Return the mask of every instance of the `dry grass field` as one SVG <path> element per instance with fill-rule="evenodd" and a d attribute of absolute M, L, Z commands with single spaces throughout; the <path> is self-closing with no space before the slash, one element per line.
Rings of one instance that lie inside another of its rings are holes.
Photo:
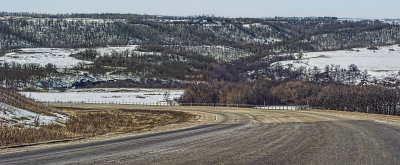
<path fill-rule="evenodd" d="M 111 133 L 124 133 L 138 131 L 146 129 L 150 129 L 159 126 L 164 126 L 170 124 L 176 124 L 194 120 L 195 115 L 183 112 L 175 111 L 143 110 L 115 109 L 111 110 L 107 109 L 95 109 L 73 108 L 62 108 L 62 112 L 70 114 L 70 119 L 66 122 L 64 126 L 57 124 L 44 125 L 39 128 L 20 127 L 16 126 L 0 125 L 0 147 L 47 141 L 74 138 L 84 138 Z"/>

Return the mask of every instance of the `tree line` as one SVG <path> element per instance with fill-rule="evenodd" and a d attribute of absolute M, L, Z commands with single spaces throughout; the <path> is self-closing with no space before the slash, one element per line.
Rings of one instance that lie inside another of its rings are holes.
<path fill-rule="evenodd" d="M 301 81 L 291 81 L 281 82 L 266 80 L 260 80 L 253 82 L 224 82 L 218 81 L 210 83 L 206 83 L 194 84 L 188 87 L 182 96 L 178 101 L 182 103 L 211 103 L 232 104 L 271 105 L 308 105 L 312 107 L 327 109 L 346 111 L 371 113 L 395 115 L 400 115 L 400 88 L 388 88 L 377 85 L 348 85 L 336 83 L 320 83 Z"/>
<path fill-rule="evenodd" d="M 18 86 L 22 87 L 26 86 L 30 82 L 42 82 L 43 87 L 44 86 L 48 86 L 47 81 L 53 75 L 57 73 L 56 67 L 52 64 L 50 63 L 44 66 L 42 66 L 38 64 L 26 64 L 10 63 L 4 62 L 6 63 L 0 63 L 0 85 L 3 86 L 9 87 Z"/>
<path fill-rule="evenodd" d="M 332 50 L 379 45 L 400 43 L 399 33 L 400 29 L 399 25 L 372 20 L 354 21 L 342 21 L 335 18 L 326 17 L 294 18 L 229 18 L 204 16 L 190 17 L 160 17 L 144 15 L 124 14 L 73 14 L 59 15 L 27 13 L 3 13 L 0 16 L 15 16 L 0 21 L 0 50 L 8 50 L 16 48 L 37 47 L 56 47 L 89 48 L 112 45 L 123 45 L 149 43 L 161 45 L 178 45 L 189 46 L 212 45 L 223 45 L 252 53 L 254 56 L 249 57 L 249 61 L 255 61 L 268 55 L 287 52 L 314 51 Z"/>
<path fill-rule="evenodd" d="M 209 70 L 214 66 L 219 64 L 216 60 L 211 57 L 201 55 L 195 52 L 181 49 L 180 51 L 166 47 L 148 44 L 140 47 L 138 52 L 134 50 L 132 51 L 127 50 L 122 52 L 112 51 L 112 53 L 100 55 L 100 53 L 92 49 L 88 49 L 72 55 L 75 58 L 94 62 L 91 64 L 79 64 L 75 69 L 88 72 L 94 75 L 101 75 L 106 73 L 132 75 L 147 78 L 156 77 L 166 79 L 193 80 L 206 80 Z"/>
<path fill-rule="evenodd" d="M 400 80 L 392 80 L 392 84 L 386 83 L 387 81 L 378 82 L 368 78 L 368 71 L 361 71 L 354 63 L 344 68 L 338 65 L 328 65 L 323 68 L 313 67 L 315 68 L 299 67 L 295 67 L 291 64 L 284 66 L 278 62 L 283 61 L 298 59 L 299 54 L 287 54 L 289 55 L 269 56 L 263 58 L 257 62 L 251 63 L 241 59 L 231 61 L 230 63 L 213 67 L 209 72 L 208 81 L 227 81 L 231 82 L 250 81 L 254 81 L 260 79 L 266 79 L 278 81 L 300 80 L 314 82 L 324 82 L 328 83 L 333 82 L 347 84 L 364 84 L 369 83 L 380 84 L 384 84 L 388 86 L 396 86 L 396 84 L 400 83 Z"/>

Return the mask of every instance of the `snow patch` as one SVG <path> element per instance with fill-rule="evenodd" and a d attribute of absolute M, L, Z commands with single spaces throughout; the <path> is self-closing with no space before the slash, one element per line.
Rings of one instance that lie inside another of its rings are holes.
<path fill-rule="evenodd" d="M 53 123 L 57 123 L 59 122 L 64 123 L 67 119 L 67 117 L 63 115 L 57 113 L 53 113 L 54 115 L 55 116 L 50 116 L 42 115 L 37 113 L 22 109 L 0 102 L 0 111 L 1 109 L 0 116 L 0 120 L 2 123 L 6 123 L 10 125 L 24 124 L 30 126 L 34 126 L 37 124 L 41 125 L 45 125 Z"/>

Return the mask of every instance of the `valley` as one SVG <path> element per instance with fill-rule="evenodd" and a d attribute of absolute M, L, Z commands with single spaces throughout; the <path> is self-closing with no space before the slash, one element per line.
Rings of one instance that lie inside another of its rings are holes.
<path fill-rule="evenodd" d="M 181 16 L 105 13 L 83 13 L 53 14 L 22 12 L 0 12 L 0 164 L 335 164 L 395 164 L 399 163 L 400 101 L 400 26 L 398 19 L 369 19 L 326 17 L 226 17 L 210 15 Z"/>

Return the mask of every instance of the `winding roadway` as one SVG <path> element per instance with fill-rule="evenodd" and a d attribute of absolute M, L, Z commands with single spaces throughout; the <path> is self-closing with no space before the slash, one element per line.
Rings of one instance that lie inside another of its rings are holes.
<path fill-rule="evenodd" d="M 0 154 L 0 164 L 90 164 L 280 164 L 336 164 L 340 165 L 347 164 L 400 164 L 400 126 L 361 118 L 353 118 L 327 113 L 312 111 L 288 111 L 226 108 L 200 107 L 177 107 L 176 110 L 204 112 L 213 116 L 214 120 L 210 123 L 182 129 L 142 135 L 125 137 L 79 144 L 61 145 L 19 152 Z"/>

